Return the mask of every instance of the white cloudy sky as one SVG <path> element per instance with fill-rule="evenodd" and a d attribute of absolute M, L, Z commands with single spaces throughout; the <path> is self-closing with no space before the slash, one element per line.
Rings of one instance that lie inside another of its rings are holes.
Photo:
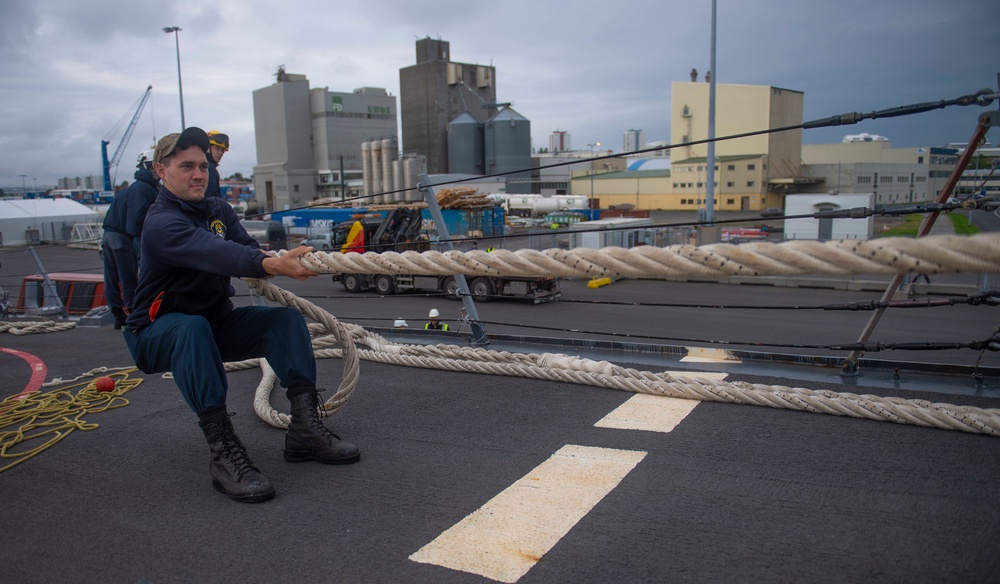
<path fill-rule="evenodd" d="M 704 73 L 709 67 L 710 0 L 577 0 L 570 2 L 511 0 L 442 0 L 358 2 L 243 0 L 2 0 L 0 10 L 0 188 L 21 188 L 23 173 L 29 188 L 54 185 L 58 177 L 100 174 L 100 140 L 110 139 L 112 155 L 122 134 L 109 135 L 130 113 L 148 84 L 154 91 L 120 163 L 116 181 L 130 180 L 136 154 L 155 139 L 180 127 L 174 35 L 161 32 L 164 26 L 179 25 L 186 124 L 227 131 L 233 144 L 220 169 L 225 176 L 237 171 L 249 176 L 255 161 L 252 90 L 271 84 L 278 66 L 307 75 L 312 86 L 347 92 L 362 86 L 383 87 L 398 96 L 399 69 L 415 63 L 415 39 L 428 36 L 450 41 L 452 61 L 491 64 L 497 68 L 498 96 L 531 121 L 534 147 L 546 147 L 551 130 L 567 130 L 578 149 L 593 141 L 621 151 L 623 130 L 641 127 L 650 141 L 669 139 L 670 82 L 688 80 L 692 67 Z M 988 0 L 718 0 L 717 70 L 719 82 L 773 85 L 805 92 L 805 120 L 950 98 L 996 84 L 1000 63 L 1000 2 Z M 827 130 L 805 132 L 805 143 L 835 142 L 847 133 L 869 132 L 889 136 L 895 146 L 925 146 L 969 139 L 981 108 L 957 108 Z"/>

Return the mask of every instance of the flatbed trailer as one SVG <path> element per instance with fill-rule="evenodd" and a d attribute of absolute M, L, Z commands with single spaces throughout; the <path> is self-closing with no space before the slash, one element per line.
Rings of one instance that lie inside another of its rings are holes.
<path fill-rule="evenodd" d="M 454 276 L 435 276 L 371 274 L 334 274 L 333 280 L 341 283 L 348 292 L 356 293 L 374 289 L 379 295 L 391 295 L 410 291 L 442 292 L 450 299 L 460 299 L 457 283 Z M 531 300 L 536 304 L 554 300 L 561 295 L 558 278 L 546 277 L 501 277 L 480 276 L 469 279 L 469 289 L 473 299 L 479 302 L 487 302 L 500 298 L 524 299 Z"/>

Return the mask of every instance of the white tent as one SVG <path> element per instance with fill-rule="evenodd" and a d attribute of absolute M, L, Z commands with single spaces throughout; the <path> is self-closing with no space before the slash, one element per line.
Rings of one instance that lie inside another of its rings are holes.
<path fill-rule="evenodd" d="M 6 246 L 15 245 L 25 245 L 31 242 L 29 237 L 33 240 L 62 242 L 71 240 L 73 225 L 79 223 L 98 223 L 98 214 L 89 208 L 71 199 L 59 199 L 40 199 L 0 200 L 0 245 Z"/>

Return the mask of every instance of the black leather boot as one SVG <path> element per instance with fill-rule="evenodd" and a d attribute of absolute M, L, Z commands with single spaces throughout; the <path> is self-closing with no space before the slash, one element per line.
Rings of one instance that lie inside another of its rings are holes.
<path fill-rule="evenodd" d="M 228 413 L 224 411 L 198 422 L 205 435 L 211 451 L 210 474 L 214 488 L 218 491 L 226 494 L 235 501 L 253 503 L 266 501 L 274 497 L 275 491 L 273 484 L 255 467 L 234 430 Z"/>
<path fill-rule="evenodd" d="M 112 308 L 111 311 L 113 315 L 114 319 L 114 329 L 119 330 L 124 327 L 127 319 L 127 315 L 122 308 Z"/>
<path fill-rule="evenodd" d="M 317 461 L 327 464 L 347 464 L 357 462 L 360 458 L 360 450 L 354 445 L 342 440 L 324 426 L 318 414 L 319 397 L 315 389 L 289 397 L 291 404 L 291 420 L 286 434 L 284 454 L 285 460 L 292 462 Z"/>

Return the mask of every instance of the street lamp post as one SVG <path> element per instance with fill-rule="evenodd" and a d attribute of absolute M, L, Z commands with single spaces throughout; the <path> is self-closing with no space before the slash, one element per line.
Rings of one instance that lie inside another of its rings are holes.
<path fill-rule="evenodd" d="M 22 196 L 26 195 L 26 174 L 22 174 L 18 175 L 22 178 L 22 183 L 23 187 L 22 188 Z"/>
<path fill-rule="evenodd" d="M 38 191 L 37 186 L 37 178 L 33 178 L 34 184 L 34 190 L 37 194 Z"/>
<path fill-rule="evenodd" d="M 593 162 L 594 154 L 594 148 L 600 146 L 601 144 L 599 141 L 594 143 L 588 144 L 591 150 L 591 173 L 590 198 L 588 202 L 588 208 L 590 212 L 588 219 L 592 219 L 593 211 L 594 182 L 594 175 L 595 171 Z"/>
<path fill-rule="evenodd" d="M 182 30 L 180 27 L 174 26 L 162 28 L 162 31 L 168 34 L 173 32 L 175 36 L 176 56 L 177 60 L 178 80 L 180 103 L 181 125 L 182 132 L 185 127 L 184 109 L 181 72 L 181 66 L 179 52 L 179 36 L 177 33 Z"/>

